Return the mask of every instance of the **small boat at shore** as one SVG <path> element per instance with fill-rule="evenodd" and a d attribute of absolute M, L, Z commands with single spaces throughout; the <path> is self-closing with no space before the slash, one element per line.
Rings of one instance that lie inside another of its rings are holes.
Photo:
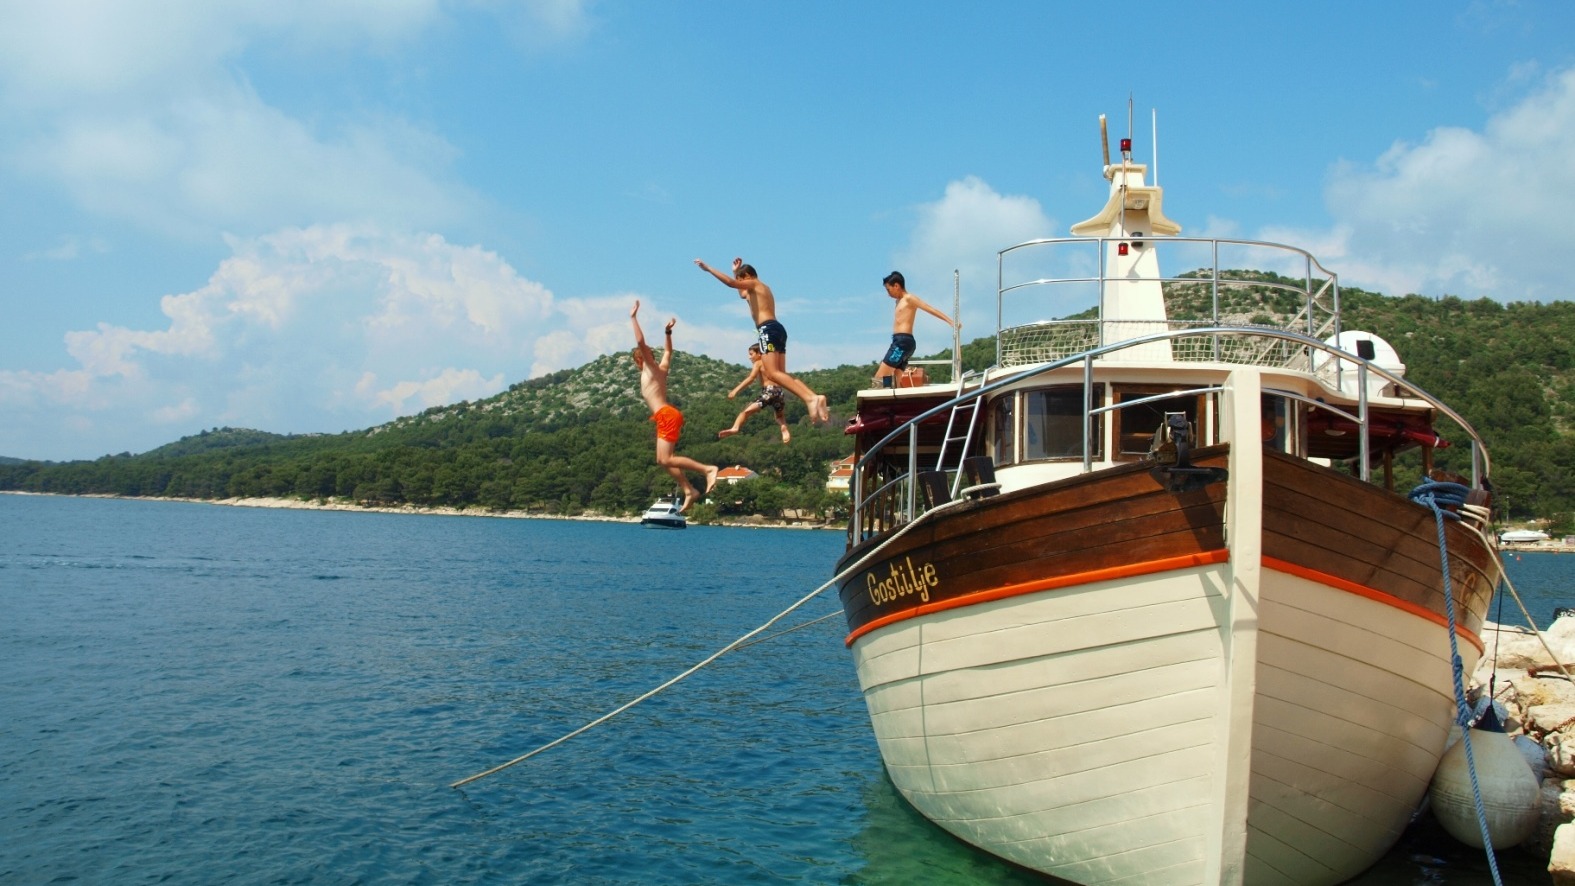
<path fill-rule="evenodd" d="M 652 526 L 660 528 L 682 529 L 687 527 L 687 519 L 680 511 L 680 499 L 675 496 L 671 498 L 664 497 L 658 499 L 646 509 L 641 518 L 640 523 L 645 526 Z"/>
<path fill-rule="evenodd" d="M 1022 242 L 998 252 L 996 365 L 965 375 L 953 352 L 952 378 L 919 387 L 862 390 L 847 432 L 856 438 L 848 542 L 836 568 L 849 648 L 884 765 L 899 793 L 926 818 L 965 841 L 1018 865 L 1081 884 L 1337 884 L 1357 876 L 1393 847 L 1425 796 L 1458 714 L 1454 648 L 1469 674 L 1484 649 L 1479 634 L 1497 579 L 1488 455 L 1477 433 L 1454 410 L 1407 380 L 1395 349 L 1375 335 L 1341 327 L 1339 280 L 1301 248 L 1259 241 L 1184 238 L 1124 138 L 1118 162 L 1104 161 L 1108 201 L 1067 236 Z"/>

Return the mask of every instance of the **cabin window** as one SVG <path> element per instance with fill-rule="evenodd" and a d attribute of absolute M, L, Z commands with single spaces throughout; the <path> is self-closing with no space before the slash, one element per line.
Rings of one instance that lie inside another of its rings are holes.
<path fill-rule="evenodd" d="M 1184 412 L 1204 443 L 1210 436 L 1199 422 L 1199 416 L 1204 414 L 1202 395 L 1182 395 L 1152 401 L 1138 405 L 1119 408 L 1113 412 L 1116 444 L 1118 458 L 1133 459 L 1146 455 L 1151 447 L 1155 430 L 1161 426 L 1167 413 Z M 1114 403 L 1122 404 L 1164 393 L 1166 388 L 1116 386 L 1114 390 Z"/>
<path fill-rule="evenodd" d="M 1083 455 L 1083 435 L 1084 392 L 1082 385 L 1028 391 L 1023 393 L 1023 460 L 1066 459 L 1081 459 Z M 1093 432 L 1094 443 L 1092 456 L 1098 458 L 1100 454 L 1098 425 L 1096 421 Z"/>
<path fill-rule="evenodd" d="M 995 400 L 991 412 L 993 419 L 993 459 L 997 465 L 1006 465 L 1015 463 L 1017 459 L 1016 434 L 1016 393 L 1009 393 Z"/>

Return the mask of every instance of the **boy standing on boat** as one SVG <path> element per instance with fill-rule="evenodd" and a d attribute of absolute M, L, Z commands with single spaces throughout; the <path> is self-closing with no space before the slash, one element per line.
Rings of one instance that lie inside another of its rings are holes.
<path fill-rule="evenodd" d="M 676 479 L 684 494 L 684 501 L 679 513 L 686 512 L 701 494 L 686 477 L 685 470 L 705 474 L 707 494 L 713 487 L 719 472 L 719 466 L 703 464 L 689 457 L 676 455 L 675 450 L 684 422 L 683 414 L 667 401 L 668 378 L 672 354 L 672 333 L 676 318 L 670 320 L 665 326 L 664 352 L 659 362 L 647 344 L 637 318 L 640 302 L 636 300 L 630 314 L 636 342 L 632 355 L 639 370 L 641 395 L 652 412 L 652 419 L 656 424 L 656 462 Z"/>
<path fill-rule="evenodd" d="M 758 377 L 762 378 L 763 390 L 762 394 L 740 412 L 732 426 L 719 432 L 717 437 L 724 438 L 740 433 L 742 426 L 749 416 L 769 406 L 774 410 L 775 417 L 780 429 L 782 444 L 788 444 L 791 439 L 791 434 L 785 418 L 784 399 L 785 390 L 764 380 L 761 366 L 762 356 L 759 344 L 751 344 L 748 349 L 749 359 L 753 365 L 749 374 L 728 395 L 728 399 L 733 399 L 753 381 Z"/>
<path fill-rule="evenodd" d="M 788 374 L 785 367 L 787 334 L 783 325 L 776 318 L 772 289 L 759 279 L 755 269 L 737 257 L 733 261 L 733 274 L 729 275 L 713 269 L 700 259 L 695 260 L 696 265 L 739 293 L 739 297 L 748 302 L 753 320 L 756 325 L 759 344 L 762 354 L 762 373 L 766 383 L 782 387 L 800 397 L 806 404 L 812 421 L 817 423 L 830 422 L 827 399 Z"/>
<path fill-rule="evenodd" d="M 916 348 L 916 341 L 912 333 L 917 312 L 922 310 L 940 319 L 955 329 L 960 330 L 960 323 L 907 291 L 905 287 L 905 279 L 900 272 L 893 271 L 882 280 L 887 294 L 896 301 L 892 341 L 877 370 L 874 380 L 876 385 L 882 387 L 891 387 L 893 377 L 897 371 L 905 369 Z"/>

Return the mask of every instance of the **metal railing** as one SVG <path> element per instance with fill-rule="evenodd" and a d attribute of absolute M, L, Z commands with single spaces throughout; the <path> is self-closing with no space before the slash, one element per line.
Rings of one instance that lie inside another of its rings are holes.
<path fill-rule="evenodd" d="M 1338 279 L 1305 250 L 1274 242 L 1210 238 L 1165 237 L 1147 238 L 1042 238 L 1021 243 L 998 252 L 997 325 L 997 365 L 1008 368 L 1049 362 L 1140 335 L 1210 327 L 1230 328 L 1209 339 L 1200 339 L 1175 352 L 1171 359 L 1183 362 L 1211 361 L 1294 368 L 1309 355 L 1285 350 L 1285 343 L 1259 351 L 1235 329 L 1270 328 L 1301 332 L 1320 339 L 1338 335 L 1340 306 Z M 1166 319 L 1127 320 L 1104 317 L 1105 296 L 1111 287 L 1151 283 L 1161 288 L 1166 306 Z M 1182 276 L 1140 275 L 1130 268 L 1118 276 L 1112 270 L 1113 247 L 1121 243 L 1153 253 L 1156 268 L 1162 253 L 1192 254 L 1197 261 L 1179 263 L 1199 268 Z M 1045 311 L 1036 299 L 1034 315 L 1058 314 L 1066 319 L 1017 324 L 1007 322 L 1007 306 L 1026 293 L 1047 293 L 1052 300 L 1070 294 L 1071 309 L 1090 301 L 1082 310 Z M 1008 259 L 1028 265 L 1039 261 L 1053 267 L 1090 269 L 1089 273 L 1033 277 L 1007 282 Z M 1221 250 L 1254 255 L 1251 261 L 1261 267 L 1297 268 L 1299 279 L 1275 273 L 1221 269 Z"/>
<path fill-rule="evenodd" d="M 954 410 L 1004 389 L 1081 362 L 1084 403 L 1095 403 L 1093 362 L 1125 349 L 1186 338 L 1243 335 L 1273 340 L 1305 351 L 1308 363 L 1321 370 L 1347 362 L 1356 369 L 1356 413 L 1288 391 L 1265 389 L 1265 393 L 1294 400 L 1313 408 L 1326 410 L 1356 426 L 1358 445 L 1358 473 L 1363 481 L 1371 481 L 1372 460 L 1369 441 L 1369 373 L 1373 373 L 1394 386 L 1397 395 L 1421 400 L 1453 421 L 1471 440 L 1472 484 L 1479 487 L 1490 472 L 1489 456 L 1480 436 L 1454 409 L 1392 371 L 1306 334 L 1264 327 L 1208 327 L 1162 332 L 1102 346 L 1015 372 L 967 391 L 912 418 L 883 437 L 856 462 L 850 487 L 852 506 L 849 523 L 850 544 L 887 533 L 920 516 L 932 503 L 920 502 L 918 478 L 927 469 L 919 463 L 919 426 L 946 410 Z M 1177 395 L 1167 391 L 1153 397 L 1085 410 L 1081 472 L 1093 471 L 1093 422 L 1101 413 Z M 897 460 L 886 457 L 886 449 L 905 444 L 908 450 L 899 469 Z M 1184 394 L 1219 392 L 1220 386 L 1183 390 Z M 1313 355 L 1327 353 L 1328 361 L 1314 364 Z M 867 495 L 864 491 L 867 477 L 877 485 Z M 945 472 L 948 466 L 936 463 L 930 470 Z"/>

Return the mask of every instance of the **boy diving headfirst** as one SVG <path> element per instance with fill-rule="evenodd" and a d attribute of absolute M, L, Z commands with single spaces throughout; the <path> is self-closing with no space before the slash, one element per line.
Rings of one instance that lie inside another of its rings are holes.
<path fill-rule="evenodd" d="M 676 455 L 675 450 L 684 422 L 683 414 L 667 401 L 668 378 L 672 354 L 672 332 L 677 318 L 670 319 L 664 330 L 664 352 L 659 362 L 647 344 L 637 318 L 640 302 L 636 300 L 630 314 L 636 342 L 631 356 L 639 369 L 641 394 L 652 413 L 652 421 L 656 422 L 656 462 L 675 478 L 685 495 L 680 513 L 686 512 L 702 495 L 685 476 L 685 470 L 704 474 L 706 478 L 705 493 L 714 487 L 719 471 L 719 466 L 703 464 L 689 457 Z"/>

